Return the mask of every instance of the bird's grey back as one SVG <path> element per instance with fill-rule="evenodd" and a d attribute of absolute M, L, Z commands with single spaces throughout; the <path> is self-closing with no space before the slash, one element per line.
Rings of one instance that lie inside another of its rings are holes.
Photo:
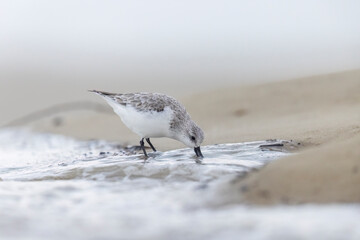
<path fill-rule="evenodd" d="M 132 93 L 118 94 L 99 91 L 94 90 L 93 92 L 95 92 L 106 97 L 110 98 L 117 103 L 125 106 L 129 106 L 133 107 L 137 110 L 143 112 L 152 111 L 159 112 L 163 112 L 166 107 L 168 107 L 175 113 L 170 123 L 170 129 L 177 129 L 183 124 L 190 120 L 191 121 L 190 117 L 183 106 L 175 99 L 171 97 L 164 94 L 156 93 Z"/>

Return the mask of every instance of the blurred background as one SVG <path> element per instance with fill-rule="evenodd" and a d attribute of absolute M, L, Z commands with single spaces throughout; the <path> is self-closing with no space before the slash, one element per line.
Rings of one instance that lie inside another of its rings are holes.
<path fill-rule="evenodd" d="M 116 92 L 153 91 L 166 93 L 178 97 L 208 90 L 245 83 L 249 83 L 289 79 L 360 68 L 360 2 L 355 0 L 341 1 L 239 1 L 235 0 L 215 1 L 211 0 L 197 1 L 170 1 L 162 0 L 144 1 L 140 0 L 128 1 L 63 0 L 59 1 L 33 0 L 0 0 L 0 107 L 1 111 L 0 124 L 5 124 L 12 120 L 41 109 L 60 103 L 84 100 L 100 101 L 86 91 L 90 88 Z"/>
<path fill-rule="evenodd" d="M 0 0 L 0 239 L 77 239 L 241 239 L 360 239 L 360 147 L 360 0 L 301 0 L 296 1 L 222 0 L 126 0 Z M 195 159 L 193 149 L 174 150 L 186 147 L 182 143 L 169 139 L 151 139 L 159 153 L 145 162 L 139 148 L 130 148 L 130 152 L 123 152 L 123 147 L 139 145 L 139 137 L 126 128 L 102 99 L 86 90 L 95 89 L 119 93 L 144 91 L 165 93 L 178 99 L 205 133 L 205 140 L 201 146 L 205 157 L 202 162 Z M 266 164 L 265 169 L 249 172 Z M 132 155 L 134 150 L 139 150 L 140 155 Z M 235 142 L 241 144 L 216 145 Z M 267 142 L 245 143 L 258 140 Z"/>

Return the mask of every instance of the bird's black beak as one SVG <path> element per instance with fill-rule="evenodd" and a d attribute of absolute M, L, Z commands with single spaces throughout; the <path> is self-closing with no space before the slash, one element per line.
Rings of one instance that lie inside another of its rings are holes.
<path fill-rule="evenodd" d="M 195 147 L 194 150 L 196 154 L 197 157 L 199 157 L 203 158 L 203 156 L 201 152 L 200 147 Z"/>

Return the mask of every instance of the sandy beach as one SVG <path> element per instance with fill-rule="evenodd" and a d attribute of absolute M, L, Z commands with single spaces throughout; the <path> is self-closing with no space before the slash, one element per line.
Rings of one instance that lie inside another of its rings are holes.
<path fill-rule="evenodd" d="M 289 1 L 269 4 L 259 1 L 73 1 L 1 1 L 0 14 L 0 239 L 13 240 L 100 240 L 107 239 L 166 240 L 170 239 L 219 240 L 249 239 L 264 240 L 360 239 L 360 27 L 360 1 Z M 176 99 L 185 107 L 191 118 L 204 132 L 204 142 L 201 133 L 187 118 L 178 117 L 183 124 L 175 124 L 168 110 L 146 114 L 146 119 L 130 112 L 124 122 L 144 123 L 131 127 L 135 132 L 151 130 L 150 140 L 143 141 L 126 126 L 105 100 L 90 90 L 122 94 L 144 92 L 166 94 Z M 181 141 L 165 138 L 152 138 L 167 133 L 168 119 L 172 126 L 185 127 L 193 132 L 178 131 Z"/>
<path fill-rule="evenodd" d="M 203 128 L 206 135 L 205 144 L 227 143 L 274 139 L 294 140 L 290 150 L 297 154 L 269 164 L 258 172 L 252 173 L 244 179 L 238 179 L 235 189 L 248 189 L 235 197 L 236 201 L 259 204 L 296 203 L 314 202 L 321 203 L 344 202 L 360 202 L 360 194 L 358 186 L 360 182 L 360 153 L 358 149 L 360 130 L 360 70 L 349 71 L 298 79 L 253 85 L 243 85 L 202 92 L 188 96 L 177 96 L 197 123 Z M 138 144 L 139 138 L 127 129 L 109 107 L 105 105 L 101 99 L 90 94 L 86 98 L 93 102 L 87 106 L 80 104 L 78 108 L 70 109 L 59 108 L 55 111 L 41 112 L 31 121 L 24 119 L 11 125 L 23 125 L 36 131 L 57 133 L 81 139 L 104 139 L 121 143 L 134 145 Z M 184 147 L 181 143 L 167 139 L 154 139 L 153 141 L 162 151 Z"/>

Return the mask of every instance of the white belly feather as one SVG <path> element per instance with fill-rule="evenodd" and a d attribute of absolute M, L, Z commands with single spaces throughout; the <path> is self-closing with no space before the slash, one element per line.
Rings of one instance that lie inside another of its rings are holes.
<path fill-rule="evenodd" d="M 125 106 L 115 103 L 112 100 L 105 98 L 116 114 L 119 115 L 124 124 L 131 130 L 138 135 L 143 138 L 171 137 L 171 133 L 169 132 L 170 122 L 172 117 L 173 111 L 169 107 L 165 107 L 164 111 L 160 112 L 152 111 L 154 112 L 139 112 L 134 108 L 130 106 Z"/>

